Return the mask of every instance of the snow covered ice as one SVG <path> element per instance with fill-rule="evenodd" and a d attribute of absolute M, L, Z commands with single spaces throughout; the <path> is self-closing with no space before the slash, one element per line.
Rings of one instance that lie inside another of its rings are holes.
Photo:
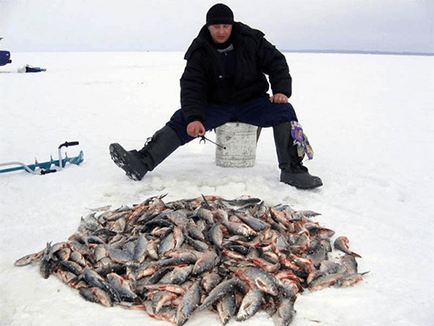
<path fill-rule="evenodd" d="M 110 159 L 107 148 L 111 142 L 118 142 L 128 149 L 140 148 L 149 136 L 162 127 L 179 105 L 179 80 L 185 64 L 182 53 L 113 53 L 12 53 L 13 64 L 0 67 L 0 162 L 20 161 L 31 165 L 35 157 L 41 162 L 57 157 L 57 146 L 65 141 L 80 141 L 80 146 L 67 148 L 68 156 L 75 156 L 83 149 L 85 158 L 81 166 L 69 165 L 63 171 L 43 176 L 34 176 L 22 171 L 0 174 L 0 325 L 164 325 L 161 321 L 152 320 L 144 312 L 105 307 L 85 301 L 78 293 L 54 277 L 43 279 L 37 266 L 14 267 L 15 260 L 27 254 L 40 251 L 48 241 L 63 242 L 77 229 L 81 217 L 89 214 L 89 209 L 109 205 L 113 207 L 136 204 L 151 196 L 167 193 L 166 201 L 214 194 L 230 199 L 245 195 L 263 199 L 267 205 L 288 204 L 297 209 L 308 209 L 323 213 L 314 219 L 350 239 L 352 249 L 364 258 L 358 259 L 360 271 L 370 271 L 361 282 L 350 288 L 331 288 L 299 295 L 295 305 L 297 313 L 292 325 L 416 325 L 425 326 L 434 324 L 434 76 L 434 56 L 420 56 L 286 53 L 293 80 L 292 103 L 315 151 L 315 160 L 305 163 L 311 172 L 323 178 L 324 186 L 313 191 L 300 191 L 279 182 L 279 173 L 271 128 L 263 130 L 258 144 L 255 167 L 249 168 L 224 168 L 215 166 L 215 145 L 194 141 L 180 148 L 140 182 L 132 182 Z M 221 325 L 217 315 L 204 312 L 188 321 L 189 325 Z M 274 325 L 268 314 L 261 312 L 245 323 L 249 325 Z M 32 74 L 17 73 L 17 67 L 26 64 L 46 68 L 47 72 Z"/>

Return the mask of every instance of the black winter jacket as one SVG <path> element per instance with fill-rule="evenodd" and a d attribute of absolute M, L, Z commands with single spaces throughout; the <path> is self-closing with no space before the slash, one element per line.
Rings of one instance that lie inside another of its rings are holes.
<path fill-rule="evenodd" d="M 197 120 L 204 122 L 207 103 L 224 104 L 234 104 L 245 103 L 256 98 L 266 96 L 269 88 L 269 84 L 265 75 L 268 75 L 273 93 L 282 93 L 289 97 L 291 96 L 291 78 L 286 60 L 283 54 L 264 38 L 264 34 L 260 31 L 251 28 L 243 23 L 234 22 L 231 36 L 236 54 L 236 71 L 233 83 L 229 83 L 225 77 L 225 67 L 220 54 L 214 45 L 207 26 L 203 27 L 186 52 L 185 57 L 187 64 L 181 79 L 181 104 L 184 116 L 187 123 Z"/>

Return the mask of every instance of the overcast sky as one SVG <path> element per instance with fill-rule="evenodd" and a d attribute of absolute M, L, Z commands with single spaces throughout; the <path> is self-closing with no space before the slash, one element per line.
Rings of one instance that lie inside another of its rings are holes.
<path fill-rule="evenodd" d="M 207 10 L 218 1 L 200 0 L 0 0 L 0 35 L 5 38 L 0 44 L 0 48 L 16 52 L 37 51 L 185 51 L 204 23 Z M 343 50 L 428 53 L 434 53 L 433 24 L 433 0 L 233 0 L 222 1 L 233 9 L 236 21 L 241 21 L 264 32 L 267 39 L 282 50 Z"/>

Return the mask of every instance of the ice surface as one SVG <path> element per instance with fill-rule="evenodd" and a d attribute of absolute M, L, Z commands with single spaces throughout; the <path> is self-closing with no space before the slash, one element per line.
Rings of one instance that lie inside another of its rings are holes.
<path fill-rule="evenodd" d="M 151 196 L 168 193 L 166 201 L 209 195 L 217 195 L 231 199 L 244 195 L 262 198 L 267 205 L 288 204 L 297 209 L 308 209 L 323 213 L 315 220 L 350 239 L 352 250 L 360 254 L 359 270 L 369 272 L 363 281 L 350 288 L 332 288 L 299 296 L 295 305 L 297 312 L 293 325 L 382 325 L 434 325 L 434 206 L 434 114 L 434 57 L 406 56 L 286 53 L 293 79 L 292 103 L 315 151 L 315 159 L 305 164 L 312 174 L 321 176 L 325 186 L 313 191 L 301 191 L 280 183 L 272 131 L 264 128 L 258 145 L 256 166 L 246 169 L 216 167 L 215 148 L 210 142 L 204 144 L 194 141 L 179 149 L 139 183 L 129 180 L 109 158 L 108 147 L 111 142 L 118 142 L 128 149 L 141 147 L 149 136 L 162 127 L 179 105 L 179 79 L 184 68 L 183 53 L 150 53 L 13 53 L 13 64 L 0 68 L 0 162 L 19 161 L 30 164 L 36 158 L 40 161 L 49 160 L 50 154 L 57 159 L 57 146 L 65 141 L 79 140 L 81 146 L 68 148 L 68 155 L 75 156 L 82 149 L 86 158 L 80 166 L 71 165 L 60 172 L 38 177 L 24 172 L 0 174 L 0 325 L 165 325 L 142 312 L 106 307 L 85 301 L 73 290 L 54 277 L 44 280 L 36 266 L 14 267 L 14 261 L 23 256 L 43 249 L 47 241 L 64 241 L 77 229 L 81 217 L 89 214 L 89 209 L 110 204 L 114 207 L 138 203 Z M 217 315 L 203 312 L 189 321 L 189 325 L 220 325 Z M 273 325 L 273 321 L 263 312 L 243 324 L 254 325 Z M 17 73 L 17 68 L 26 64 L 46 68 L 47 72 L 32 74 Z"/>

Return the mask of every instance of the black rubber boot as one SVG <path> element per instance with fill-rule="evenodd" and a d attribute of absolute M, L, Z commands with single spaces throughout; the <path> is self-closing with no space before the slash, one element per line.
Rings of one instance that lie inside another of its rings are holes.
<path fill-rule="evenodd" d="M 180 146 L 180 142 L 179 138 L 172 128 L 165 126 L 154 134 L 147 142 L 143 148 L 138 151 L 136 150 L 126 151 L 120 144 L 116 143 L 110 144 L 109 148 L 111 157 L 117 166 L 123 169 L 128 177 L 133 180 L 138 181 L 142 179 L 148 171 L 151 171 L 167 157 Z"/>
<path fill-rule="evenodd" d="M 275 143 L 279 165 L 281 172 L 280 181 L 300 189 L 313 189 L 323 185 L 322 181 L 318 176 L 313 176 L 309 173 L 307 168 L 302 165 L 302 159 L 298 156 L 296 147 L 293 143 L 293 139 L 291 135 L 291 123 L 283 123 L 273 128 Z"/>

